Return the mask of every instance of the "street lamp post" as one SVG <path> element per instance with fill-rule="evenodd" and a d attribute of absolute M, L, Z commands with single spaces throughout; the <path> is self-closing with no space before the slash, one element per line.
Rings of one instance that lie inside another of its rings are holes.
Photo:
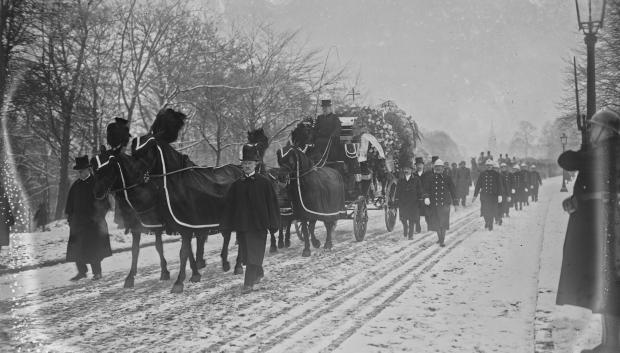
<path fill-rule="evenodd" d="M 595 75 L 595 46 L 597 39 L 597 32 L 602 28 L 605 11 L 606 0 L 575 0 L 579 29 L 584 33 L 587 50 L 587 111 L 586 116 L 588 120 L 592 117 L 596 110 Z M 586 16 L 582 19 L 582 14 Z"/>
<path fill-rule="evenodd" d="M 566 172 L 563 168 L 562 173 L 562 186 L 560 192 L 568 192 L 568 190 L 566 186 Z M 560 139 L 562 144 L 562 148 L 563 152 L 565 151 L 565 147 L 567 143 L 567 137 L 565 133 L 561 133 L 563 134 L 560 137 Z"/>

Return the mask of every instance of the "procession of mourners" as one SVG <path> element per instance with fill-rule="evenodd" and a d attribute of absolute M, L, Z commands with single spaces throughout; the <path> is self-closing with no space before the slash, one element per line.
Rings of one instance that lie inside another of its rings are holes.
<path fill-rule="evenodd" d="M 166 107 L 159 111 L 147 134 L 132 138 L 128 120 L 116 117 L 106 126 L 106 143 L 95 156 L 76 156 L 74 167 L 76 178 L 69 191 L 65 209 L 69 230 L 65 261 L 75 263 L 77 273 L 69 280 L 78 281 L 88 277 L 89 269 L 93 280 L 100 280 L 105 274 L 105 259 L 112 255 L 106 214 L 113 208 L 115 224 L 127 234 L 132 233 L 132 262 L 124 287 L 133 287 L 140 250 L 141 234 L 154 234 L 161 267 L 161 281 L 171 278 L 163 250 L 162 233 L 181 235 L 180 270 L 171 292 L 182 293 L 188 261 L 191 269 L 190 282 L 200 281 L 200 269 L 205 267 L 204 244 L 209 234 L 222 234 L 221 269 L 229 271 L 228 248 L 233 233 L 238 246 L 234 274 L 246 274 L 241 291 L 248 294 L 269 274 L 263 263 L 268 236 L 270 253 L 290 246 L 291 225 L 297 222 L 304 245 L 302 256 L 310 256 L 310 245 L 321 246 L 314 233 L 316 221 L 324 222 L 326 231 L 325 249 L 333 248 L 332 234 L 338 220 L 352 219 L 356 241 L 363 240 L 370 210 L 373 203 L 386 212 L 386 226 L 391 232 L 397 219 L 401 220 L 403 237 L 410 241 L 423 232 L 435 232 L 438 247 L 445 247 L 451 212 L 459 207 L 470 208 L 480 196 L 480 214 L 488 231 L 502 225 L 512 209 L 517 211 L 537 200 L 542 179 L 534 164 L 507 155 L 496 158 L 488 151 L 473 159 L 469 167 L 464 160 L 444 161 L 440 156 L 426 153 L 415 155 L 413 147 L 387 155 L 381 143 L 357 117 L 345 117 L 335 114 L 330 99 L 321 99 L 321 113 L 315 118 L 302 119 L 292 130 L 285 146 L 280 145 L 276 153 L 277 166 L 268 166 L 263 159 L 271 141 L 262 128 L 249 131 L 247 140 L 241 145 L 239 162 L 217 167 L 200 166 L 173 147 L 188 118 L 182 111 Z M 5 191 L 1 190 L 3 223 L 0 246 L 8 246 L 8 229 L 14 222 Z M 47 204 L 41 203 L 34 218 L 37 228 L 47 232 Z M 191 242 L 196 241 L 195 252 Z"/>

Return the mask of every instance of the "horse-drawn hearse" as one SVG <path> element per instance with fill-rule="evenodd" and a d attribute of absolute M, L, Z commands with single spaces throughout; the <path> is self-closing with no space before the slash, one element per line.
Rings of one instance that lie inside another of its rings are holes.
<path fill-rule="evenodd" d="M 366 234 L 369 210 L 380 210 L 384 212 L 387 230 L 391 231 L 396 223 L 397 211 L 394 202 L 396 183 L 391 164 L 386 162 L 386 156 L 380 142 L 368 132 L 355 131 L 357 117 L 340 117 L 341 131 L 340 136 L 332 136 L 324 151 L 312 151 L 313 143 L 311 122 L 302 122 L 293 131 L 287 145 L 278 151 L 278 161 L 281 167 L 290 170 L 290 187 L 289 191 L 295 212 L 302 219 L 310 220 L 309 232 L 316 248 L 321 245 L 313 236 L 313 223 L 317 220 L 324 220 L 327 230 L 326 248 L 331 246 L 331 233 L 336 220 L 349 219 L 353 221 L 353 233 L 356 241 L 362 241 Z M 336 160 L 328 160 L 329 155 L 341 156 Z M 306 245 L 303 256 L 309 255 L 309 250 Z M 330 153 L 329 149 L 338 149 L 339 153 Z M 321 156 L 313 160 L 309 155 Z M 306 231 L 302 222 L 302 232 Z"/>
<path fill-rule="evenodd" d="M 190 281 L 199 281 L 202 244 L 198 243 L 196 259 L 190 243 L 193 237 L 204 239 L 206 235 L 220 232 L 219 225 L 226 194 L 231 184 L 243 175 L 240 166 L 231 164 L 218 167 L 196 166 L 188 157 L 175 150 L 170 144 L 174 142 L 184 124 L 185 114 L 166 108 L 159 112 L 149 134 L 134 138 L 131 145 L 131 156 L 123 151 L 124 142 L 118 145 L 111 143 L 112 149 L 104 149 L 91 161 L 95 172 L 95 191 L 97 198 L 114 194 L 118 201 L 126 203 L 126 212 L 137 218 L 132 255 L 132 267 L 125 283 L 125 287 L 132 287 L 137 263 L 139 235 L 145 228 L 157 231 L 163 279 L 169 279 L 160 239 L 161 232 L 181 235 L 180 270 L 172 291 L 182 293 L 188 259 L 192 270 Z M 325 248 L 332 248 L 331 236 L 338 219 L 351 219 L 356 240 L 363 241 L 366 231 L 369 207 L 384 210 L 388 231 L 394 227 L 396 210 L 393 204 L 396 183 L 391 171 L 385 168 L 383 149 L 378 141 L 368 133 L 353 135 L 354 118 L 341 118 L 342 132 L 338 141 L 328 144 L 328 148 L 337 148 L 343 151 L 343 160 L 328 161 L 325 157 L 313 162 L 306 154 L 311 147 L 311 126 L 303 122 L 294 130 L 288 144 L 278 150 L 279 175 L 286 175 L 285 189 L 290 203 L 281 208 L 283 219 L 300 221 L 305 245 L 301 256 L 310 256 L 309 241 L 311 235 L 314 247 L 321 246 L 311 230 L 317 220 L 324 221 L 327 231 Z M 223 231 L 222 265 L 225 272 L 230 268 L 227 258 L 230 234 Z M 248 137 L 259 135 L 257 146 L 264 152 L 267 138 L 260 128 L 260 134 L 249 133 Z M 370 191 L 373 184 L 380 184 L 382 192 L 378 196 Z M 243 272 L 238 255 L 234 273 Z M 369 158 L 369 150 L 375 155 L 380 158 Z M 262 173 L 269 174 L 269 168 L 263 167 Z M 128 128 L 124 139 L 128 141 Z M 278 180 L 274 177 L 274 187 Z M 328 154 L 322 151 L 322 157 Z"/>

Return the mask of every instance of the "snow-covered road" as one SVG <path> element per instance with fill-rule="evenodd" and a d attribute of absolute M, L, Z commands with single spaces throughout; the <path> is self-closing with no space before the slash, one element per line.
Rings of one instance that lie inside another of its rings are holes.
<path fill-rule="evenodd" d="M 62 264 L 0 276 L 1 318 L 4 342 L 0 349 L 66 352 L 332 352 L 499 352 L 514 353 L 533 352 L 537 328 L 548 328 L 540 332 L 550 332 L 566 320 L 548 317 L 535 326 L 536 311 L 546 304 L 556 311 L 548 297 L 539 299 L 539 288 L 553 292 L 558 259 L 556 246 L 561 246 L 567 218 L 559 211 L 559 183 L 556 179 L 546 182 L 541 191 L 540 201 L 519 212 L 513 211 L 504 225 L 491 232 L 485 231 L 476 205 L 453 212 L 445 249 L 437 247 L 435 233 L 420 233 L 412 240 L 403 239 L 400 225 L 392 232 L 386 232 L 381 212 L 371 212 L 366 241 L 358 243 L 353 240 L 351 221 L 339 221 L 332 251 L 314 248 L 311 258 L 301 258 L 302 244 L 293 238 L 292 247 L 267 256 L 265 260 L 266 278 L 252 294 L 240 295 L 242 277 L 221 271 L 218 256 L 222 237 L 212 236 L 207 245 L 207 268 L 203 269 L 201 283 L 186 283 L 185 292 L 179 295 L 170 294 L 171 281 L 159 281 L 158 257 L 153 247 L 142 249 L 135 289 L 122 289 L 122 282 L 129 268 L 130 253 L 121 251 L 103 262 L 104 279 L 97 282 L 86 280 L 76 283 L 67 281 L 75 272 L 73 264 Z M 175 276 L 178 264 L 178 242 L 166 246 L 170 272 Z M 583 323 L 583 312 L 560 311 L 564 317 Z M 544 269 L 544 282 L 539 282 L 539 269 Z M 236 254 L 236 248 L 231 244 L 231 254 Z M 319 239 L 325 233 L 318 227 Z M 554 255 L 546 259 L 546 250 Z"/>

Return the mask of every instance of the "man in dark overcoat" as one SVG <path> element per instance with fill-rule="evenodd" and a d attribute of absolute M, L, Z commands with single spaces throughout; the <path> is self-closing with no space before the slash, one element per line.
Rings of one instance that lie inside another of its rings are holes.
<path fill-rule="evenodd" d="M 429 176 L 425 173 L 424 166 L 425 168 L 423 157 L 415 157 L 415 167 L 416 169 L 414 174 L 420 179 L 421 185 L 424 185 L 424 180 Z M 426 217 L 426 207 L 423 202 L 423 200 L 420 200 L 418 210 L 419 208 L 419 213 L 420 217 L 418 217 L 415 223 L 415 233 L 421 233 L 421 228 L 420 219 L 422 216 Z M 428 222 L 427 225 L 428 227 Z"/>
<path fill-rule="evenodd" d="M 566 151 L 559 156 L 558 163 L 565 171 L 579 171 L 573 187 L 573 195 L 562 202 L 564 209 L 570 214 L 567 227 L 559 282 L 556 301 L 557 305 L 572 305 L 582 307 L 602 315 L 602 343 L 594 349 L 581 352 L 602 353 L 620 352 L 620 238 L 618 195 L 620 183 L 620 116 L 611 110 L 604 109 L 594 114 L 589 123 L 589 147 L 576 151 Z M 613 218 L 608 218 L 611 213 Z"/>
<path fill-rule="evenodd" d="M 542 184 L 542 180 L 541 177 L 539 173 L 536 169 L 536 165 L 531 164 L 529 173 L 530 181 L 530 191 L 533 203 L 538 201 L 538 199 L 539 188 Z"/>
<path fill-rule="evenodd" d="M 422 182 L 420 177 L 412 173 L 411 161 L 405 161 L 400 164 L 404 175 L 398 180 L 396 188 L 395 197 L 396 202 L 399 208 L 399 216 L 403 226 L 404 238 L 413 239 L 414 227 L 419 224 L 420 212 L 419 213 L 420 202 L 422 198 Z"/>
<path fill-rule="evenodd" d="M 500 217 L 509 217 L 509 211 L 511 206 L 512 199 L 513 181 L 513 177 L 509 170 L 507 163 L 501 163 L 500 174 L 503 184 L 504 189 L 503 200 L 500 205 Z"/>
<path fill-rule="evenodd" d="M 423 189 L 426 184 L 431 182 L 433 178 L 434 173 L 434 169 L 433 164 L 440 158 L 437 156 L 431 156 L 431 163 L 424 164 L 424 171 L 422 177 L 422 183 Z M 425 222 L 426 222 L 428 231 L 431 231 L 431 223 L 430 206 L 425 204 L 424 199 L 421 206 L 424 211 Z"/>
<path fill-rule="evenodd" d="M 515 209 L 516 210 L 522 210 L 524 202 L 524 195 L 526 187 L 525 177 L 521 171 L 518 163 L 513 166 L 512 181 L 512 187 L 511 192 Z"/>
<path fill-rule="evenodd" d="M 79 177 L 71 186 L 66 203 L 65 212 L 70 229 L 70 234 L 67 249 L 66 262 L 76 262 L 78 274 L 70 280 L 75 281 L 85 278 L 88 270 L 86 265 L 90 263 L 94 281 L 102 278 L 101 260 L 112 255 L 108 230 L 105 216 L 110 207 L 108 199 L 98 200 L 93 196 L 94 180 L 91 173 L 88 156 L 76 157 L 76 163 L 73 169 L 78 171 Z"/>
<path fill-rule="evenodd" d="M 457 197 L 457 203 L 460 203 L 463 207 L 466 206 L 466 198 L 469 193 L 469 189 L 472 184 L 471 172 L 466 166 L 466 162 L 462 160 L 459 164 L 459 167 L 456 172 L 456 180 L 455 184 Z"/>
<path fill-rule="evenodd" d="M 316 119 L 314 126 L 314 150 L 313 160 L 320 160 L 324 153 L 328 153 L 327 157 L 327 161 L 333 161 L 344 160 L 341 142 L 340 144 L 341 123 L 337 116 L 332 112 L 332 102 L 328 99 L 321 100 L 322 113 Z M 329 151 L 326 150 L 329 146 Z"/>
<path fill-rule="evenodd" d="M 2 175 L 0 171 L 0 251 L 3 246 L 9 246 L 10 241 L 10 227 L 14 225 L 15 219 L 12 213 L 10 204 L 5 190 L 3 184 Z"/>
<path fill-rule="evenodd" d="M 528 166 L 524 161 L 520 166 L 520 170 L 519 172 L 522 178 L 521 188 L 517 190 L 518 195 L 521 199 L 522 203 L 529 206 L 530 185 L 531 185 L 530 179 L 530 175 Z"/>
<path fill-rule="evenodd" d="M 493 170 L 494 164 L 493 160 L 488 160 L 485 164 L 487 169 L 480 174 L 475 184 L 474 196 L 472 202 L 472 204 L 480 193 L 481 209 L 481 215 L 485 221 L 485 229 L 493 230 L 493 223 L 498 211 L 498 203 L 502 201 L 504 191 L 502 182 L 499 173 Z"/>
<path fill-rule="evenodd" d="M 456 210 L 456 194 L 454 185 L 450 177 L 446 177 L 443 171 L 444 165 L 442 159 L 437 159 L 434 164 L 434 172 L 429 178 L 423 186 L 423 194 L 425 206 L 429 206 L 428 212 L 429 214 L 429 230 L 436 231 L 438 235 L 438 242 L 442 248 L 446 245 L 444 244 L 446 232 L 449 228 L 450 214 L 450 207 L 453 203 Z"/>
<path fill-rule="evenodd" d="M 280 215 L 277 197 L 272 183 L 265 177 L 255 172 L 256 166 L 260 159 L 260 154 L 254 145 L 247 144 L 243 146 L 241 166 L 245 175 L 233 183 L 228 192 L 226 198 L 225 208 L 220 225 L 223 231 L 235 231 L 246 267 L 244 283 L 242 293 L 248 293 L 252 291 L 254 285 L 260 282 L 264 275 L 263 264 L 267 235 L 267 231 L 275 232 L 278 228 Z"/>

